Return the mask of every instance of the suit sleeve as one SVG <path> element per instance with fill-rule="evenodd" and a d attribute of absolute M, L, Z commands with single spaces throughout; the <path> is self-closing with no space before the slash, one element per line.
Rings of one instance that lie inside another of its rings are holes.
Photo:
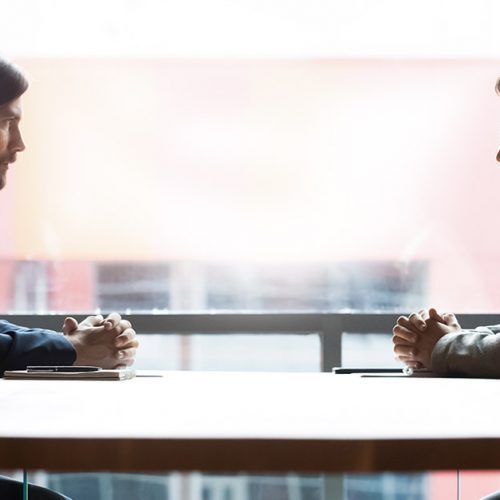
<path fill-rule="evenodd" d="M 433 371 L 440 375 L 462 375 L 474 377 L 495 378 L 500 378 L 500 325 L 482 327 L 472 330 L 463 330 L 445 335 L 436 344 L 433 350 L 431 359 Z"/>
<path fill-rule="evenodd" d="M 0 376 L 2 376 L 5 370 L 13 370 L 24 369 L 29 365 L 72 365 L 76 358 L 76 353 L 71 343 L 67 340 L 63 334 L 54 331 L 41 329 L 31 329 L 18 326 L 5 321 L 0 320 Z"/>

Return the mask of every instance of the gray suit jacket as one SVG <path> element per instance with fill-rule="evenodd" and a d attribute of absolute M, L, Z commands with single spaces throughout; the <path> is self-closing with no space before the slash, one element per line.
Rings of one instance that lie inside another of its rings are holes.
<path fill-rule="evenodd" d="M 445 335 L 436 344 L 432 353 L 432 370 L 441 375 L 462 375 L 489 378 L 500 378 L 500 325 L 481 327 L 471 330 L 463 330 Z"/>

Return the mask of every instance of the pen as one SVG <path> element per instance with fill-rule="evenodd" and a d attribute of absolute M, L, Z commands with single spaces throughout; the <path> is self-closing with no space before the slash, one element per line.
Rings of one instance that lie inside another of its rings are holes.
<path fill-rule="evenodd" d="M 27 369 L 28 372 L 89 372 L 98 371 L 102 369 L 100 367 L 90 366 L 28 366 Z"/>
<path fill-rule="evenodd" d="M 361 368 L 335 367 L 331 370 L 336 374 L 355 374 L 359 373 L 364 374 L 364 373 L 375 374 L 385 374 L 385 373 L 389 374 L 393 373 L 397 374 L 402 372 L 402 368 Z"/>

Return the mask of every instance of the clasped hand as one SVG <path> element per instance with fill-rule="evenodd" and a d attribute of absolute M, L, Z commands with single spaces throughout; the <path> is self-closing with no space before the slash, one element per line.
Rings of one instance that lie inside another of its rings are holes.
<path fill-rule="evenodd" d="M 461 328 L 454 314 L 450 313 L 440 315 L 434 307 L 427 310 L 421 310 L 417 313 L 412 313 L 409 317 L 403 316 L 399 317 L 396 324 L 393 329 L 393 340 L 395 357 L 411 368 L 424 368 L 431 369 L 431 357 L 433 349 L 440 338 L 449 333 L 460 330 Z"/>
<path fill-rule="evenodd" d="M 73 317 L 67 317 L 64 322 L 63 333 L 72 344 L 77 354 L 74 365 L 90 365 L 105 368 L 119 368 L 129 366 L 134 363 L 138 343 L 135 332 L 130 322 L 121 318 L 118 313 L 111 313 L 104 319 L 102 315 L 90 316 L 79 323 Z"/>

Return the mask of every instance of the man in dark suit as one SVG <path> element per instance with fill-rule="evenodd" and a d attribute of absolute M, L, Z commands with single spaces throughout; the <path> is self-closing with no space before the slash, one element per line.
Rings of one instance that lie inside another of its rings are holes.
<path fill-rule="evenodd" d="M 88 317 L 79 324 L 73 317 L 66 318 L 61 333 L 43 329 L 30 329 L 15 325 L 6 321 L 0 321 L 0 376 L 8 369 L 23 369 L 30 365 L 92 365 L 104 368 L 113 368 L 132 365 L 138 345 L 135 332 L 129 322 L 115 312 L 104 318 L 100 315 Z M 20 129 L 20 123 L 22 116 L 22 96 L 28 88 L 28 82 L 24 76 L 17 68 L 7 61 L 0 59 L 0 190 L 6 187 L 8 170 L 14 163 L 18 154 L 22 152 L 25 148 Z M 0 498 L 21 498 L 22 484 L 3 477 L 0 481 Z M 56 493 L 34 486 L 30 486 L 29 496 L 31 500 L 36 499 L 52 500 L 67 498 Z"/>

